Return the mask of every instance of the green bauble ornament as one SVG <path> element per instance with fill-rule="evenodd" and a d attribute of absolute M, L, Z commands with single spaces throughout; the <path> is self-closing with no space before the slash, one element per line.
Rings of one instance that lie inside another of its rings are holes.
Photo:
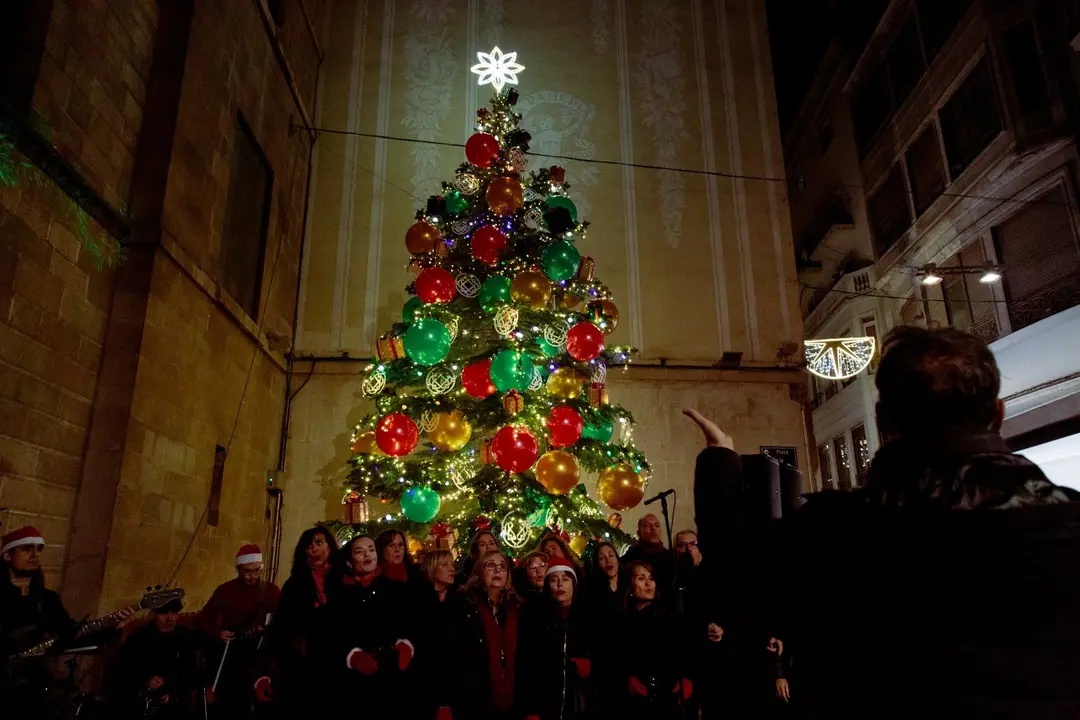
<path fill-rule="evenodd" d="M 482 308 L 487 312 L 494 312 L 499 304 L 512 302 L 510 287 L 512 282 L 509 278 L 500 276 L 490 276 L 484 281 L 479 294 L 479 302 Z"/>
<path fill-rule="evenodd" d="M 549 342 L 543 337 L 541 336 L 536 339 L 536 343 L 543 357 L 553 357 L 561 354 L 561 349 Z"/>
<path fill-rule="evenodd" d="M 491 363 L 490 374 L 493 383 L 499 392 L 507 392 L 511 390 L 526 391 L 534 376 L 534 366 L 528 355 L 512 350 L 503 350 L 494 356 Z"/>
<path fill-rule="evenodd" d="M 406 325 L 410 325 L 416 318 L 416 314 L 424 305 L 423 301 L 418 296 L 412 296 L 405 304 L 403 307 L 402 316 L 403 321 Z"/>
<path fill-rule="evenodd" d="M 576 274 L 581 261 L 580 255 L 573 243 L 567 240 L 559 240 L 550 244 L 544 251 L 542 257 L 542 266 L 547 276 L 556 282 L 568 280 Z"/>
<path fill-rule="evenodd" d="M 561 195 L 548 196 L 545 203 L 548 208 L 554 208 L 561 207 L 566 209 L 570 214 L 572 220 L 576 223 L 578 218 L 576 206 L 568 197 Z"/>
<path fill-rule="evenodd" d="M 445 203 L 448 212 L 455 215 L 460 214 L 468 208 L 468 200 L 463 194 L 456 190 L 453 190 L 445 196 Z"/>
<path fill-rule="evenodd" d="M 609 443 L 612 437 L 614 428 L 612 422 L 601 418 L 597 418 L 592 422 L 586 423 L 583 429 L 582 436 L 603 443 Z"/>
<path fill-rule="evenodd" d="M 421 523 L 428 522 L 434 519 L 437 515 L 441 505 L 441 499 L 437 492 L 429 487 L 420 486 L 411 488 L 402 495 L 400 503 L 403 514 L 411 521 Z"/>
<path fill-rule="evenodd" d="M 404 349 L 407 356 L 417 364 L 427 366 L 433 365 L 443 360 L 448 353 L 451 345 L 451 337 L 448 328 L 441 322 L 432 318 L 419 318 L 414 321 L 406 332 L 403 338 Z"/>

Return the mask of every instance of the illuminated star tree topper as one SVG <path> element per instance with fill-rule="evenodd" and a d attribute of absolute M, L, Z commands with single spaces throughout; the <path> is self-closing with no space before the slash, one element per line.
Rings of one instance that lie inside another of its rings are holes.
<path fill-rule="evenodd" d="M 497 93 L 507 84 L 518 85 L 517 74 L 523 71 L 526 67 L 516 62 L 517 52 L 505 53 L 496 45 L 490 53 L 478 52 L 477 55 L 479 62 L 471 67 L 471 72 L 479 76 L 478 81 L 479 85 L 491 84 Z"/>

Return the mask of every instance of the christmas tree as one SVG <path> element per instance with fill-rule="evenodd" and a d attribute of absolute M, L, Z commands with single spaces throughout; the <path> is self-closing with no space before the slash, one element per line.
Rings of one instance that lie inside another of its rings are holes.
<path fill-rule="evenodd" d="M 467 542 L 475 528 L 488 526 L 511 552 L 534 545 L 546 528 L 567 534 L 579 555 L 593 538 L 628 543 L 617 512 L 605 519 L 605 510 L 589 497 L 581 473 L 597 472 L 596 495 L 614 512 L 634 507 L 643 499 L 647 461 L 630 439 L 631 413 L 609 402 L 605 382 L 608 369 L 626 366 L 633 348 L 607 345 L 606 338 L 620 320 L 608 288 L 594 276 L 595 263 L 575 247 L 588 232 L 588 222 L 580 221 L 561 167 L 528 170 L 529 133 L 521 128 L 513 85 L 521 66 L 497 48 L 472 69 L 497 90 L 489 108 L 478 109 L 476 131 L 465 143 L 466 162 L 417 215 L 405 238 L 413 278 L 400 322 L 378 340 L 373 364 L 365 370 L 363 393 L 374 400 L 375 410 L 355 428 L 340 535 L 397 528 L 415 541 Z"/>

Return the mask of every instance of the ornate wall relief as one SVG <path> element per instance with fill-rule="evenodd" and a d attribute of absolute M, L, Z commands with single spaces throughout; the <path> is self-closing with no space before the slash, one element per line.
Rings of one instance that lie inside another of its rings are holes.
<path fill-rule="evenodd" d="M 591 213 L 587 190 L 599 182 L 598 166 L 581 162 L 569 162 L 557 158 L 569 157 L 585 161 L 595 159 L 598 147 L 589 137 L 589 125 L 596 115 L 596 106 L 567 93 L 546 90 L 523 96 L 517 106 L 523 117 L 522 125 L 531 133 L 530 152 L 533 168 L 548 165 L 561 165 L 566 167 L 568 182 L 571 186 L 570 195 L 578 209 L 579 218 L 588 219 Z"/>
<path fill-rule="evenodd" d="M 677 166 L 680 153 L 689 138 L 685 123 L 686 112 L 684 68 L 680 41 L 689 32 L 678 16 L 679 6 L 675 0 L 651 0 L 640 4 L 641 46 L 637 53 L 637 68 L 634 75 L 638 106 L 645 124 L 649 128 L 655 152 L 655 164 Z M 660 211 L 664 226 L 664 238 L 671 247 L 677 247 L 682 233 L 682 223 L 686 203 L 684 178 L 679 172 L 658 171 Z"/>
<path fill-rule="evenodd" d="M 441 124 L 450 109 L 453 80 L 462 70 L 463 60 L 452 51 L 449 39 L 451 19 L 456 12 L 450 0 L 416 0 L 412 3 L 410 28 L 405 40 L 406 70 L 406 108 L 402 123 L 415 138 L 423 140 L 435 140 Z M 414 170 L 411 180 L 413 196 L 423 199 L 439 189 L 442 175 L 439 170 L 442 148 L 417 143 L 410 146 Z"/>

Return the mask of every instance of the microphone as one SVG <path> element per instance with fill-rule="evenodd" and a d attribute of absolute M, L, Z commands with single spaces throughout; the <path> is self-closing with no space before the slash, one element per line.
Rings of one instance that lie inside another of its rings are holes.
<path fill-rule="evenodd" d="M 644 504 L 647 505 L 651 504 L 667 496 L 675 493 L 675 489 L 668 489 L 645 501 Z"/>

